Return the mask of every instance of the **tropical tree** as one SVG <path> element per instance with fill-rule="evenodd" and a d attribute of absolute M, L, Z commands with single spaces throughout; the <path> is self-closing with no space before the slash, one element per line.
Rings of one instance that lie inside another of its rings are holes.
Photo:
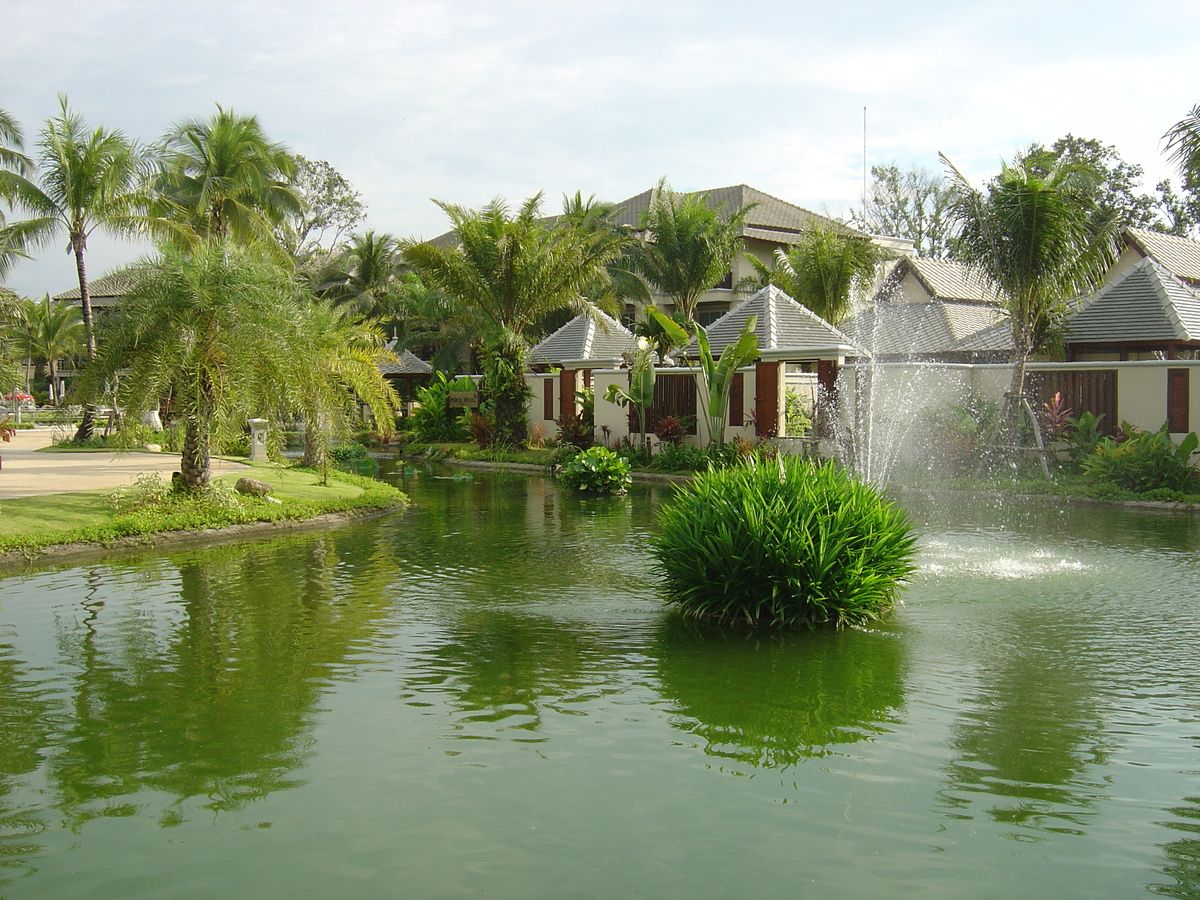
<path fill-rule="evenodd" d="M 47 121 L 39 136 L 36 177 L 28 177 L 15 170 L 0 171 L 0 193 L 32 216 L 22 224 L 27 245 L 39 245 L 57 234 L 66 233 L 69 251 L 74 256 L 80 292 L 88 364 L 96 355 L 96 340 L 85 259 L 88 239 L 97 229 L 114 234 L 127 236 L 145 227 L 147 221 L 143 213 L 145 196 L 140 189 L 144 169 L 142 152 L 121 132 L 99 127 L 90 131 L 80 115 L 69 108 L 67 97 L 60 95 L 60 114 Z M 88 406 L 76 437 L 91 437 L 94 415 Z"/>
<path fill-rule="evenodd" d="M 569 225 L 555 225 L 539 218 L 541 192 L 526 200 L 514 215 L 499 198 L 477 211 L 435 200 L 451 220 L 458 244 L 448 248 L 427 243 L 410 243 L 404 246 L 403 257 L 425 282 L 475 310 L 484 326 L 481 356 L 484 372 L 484 389 L 495 417 L 497 441 L 515 445 L 524 439 L 527 390 L 523 377 L 527 330 L 551 312 L 564 307 L 589 308 L 580 292 L 601 275 L 620 250 L 610 241 Z"/>
<path fill-rule="evenodd" d="M 324 248 L 331 248 L 340 243 L 341 239 L 365 218 L 366 212 L 361 196 L 344 176 L 324 160 L 310 160 L 300 155 L 293 155 L 294 168 L 288 183 L 300 200 L 301 208 L 287 223 L 276 228 L 276 239 L 299 260 L 305 260 Z"/>
<path fill-rule="evenodd" d="M 756 334 L 757 316 L 752 315 L 745 320 L 737 340 L 726 345 L 718 358 L 713 356 L 706 331 L 702 328 L 696 330 L 695 337 L 697 345 L 701 394 L 704 398 L 704 408 L 710 447 L 723 446 L 729 401 L 736 370 L 757 358 L 759 349 L 758 339 Z M 683 327 L 653 307 L 649 315 L 680 344 L 689 336 Z"/>
<path fill-rule="evenodd" d="M 176 243 L 186 247 L 201 240 L 230 238 L 240 243 L 256 245 L 283 257 L 288 251 L 277 241 L 274 229 L 286 225 L 290 218 L 301 215 L 303 208 L 300 196 L 290 181 L 295 171 L 294 159 L 281 144 L 269 141 L 255 116 L 240 116 L 218 105 L 216 114 L 208 119 L 191 119 L 177 125 L 163 138 L 160 150 L 161 170 L 153 180 L 156 196 L 151 210 Z"/>
<path fill-rule="evenodd" d="M 1171 127 L 1163 136 L 1165 151 L 1171 160 L 1185 176 L 1190 176 L 1193 180 L 1200 181 L 1200 104 L 1196 104 L 1185 117 Z"/>
<path fill-rule="evenodd" d="M 758 286 L 773 284 L 814 313 L 830 323 L 837 324 L 849 316 L 856 301 L 864 297 L 875 282 L 881 265 L 893 255 L 889 251 L 869 238 L 835 226 L 812 223 L 798 241 L 786 250 L 777 249 L 773 266 L 767 266 L 752 256 L 746 256 L 756 269 Z"/>
<path fill-rule="evenodd" d="M 677 310 L 690 321 L 695 321 L 697 306 L 701 297 L 716 285 L 729 273 L 740 242 L 740 232 L 752 204 L 726 212 L 723 204 L 711 205 L 707 194 L 678 194 L 672 191 L 663 178 L 655 187 L 651 201 L 641 223 L 645 238 L 637 254 L 638 271 L 661 291 L 672 299 Z"/>
<path fill-rule="evenodd" d="M 201 489 L 210 481 L 210 447 L 214 433 L 239 431 L 249 415 L 303 413 L 309 421 L 327 424 L 347 411 L 353 395 L 334 386 L 354 387 L 363 373 L 359 362 L 348 362 L 319 316 L 313 314 L 291 272 L 252 249 L 209 239 L 187 249 L 172 247 L 132 268 L 132 285 L 115 314 L 105 321 L 105 338 L 95 363 L 84 372 L 78 388 L 84 397 L 99 397 L 110 381 L 116 381 L 118 402 L 126 411 L 126 422 L 135 422 L 169 394 L 174 414 L 184 423 L 181 469 L 182 488 Z M 378 398 L 388 396 L 385 386 L 364 396 L 380 408 L 382 426 L 387 429 L 392 421 Z"/>
<path fill-rule="evenodd" d="M 1079 171 L 1080 189 L 1099 223 L 1115 216 L 1119 226 L 1149 228 L 1155 224 L 1160 203 L 1153 195 L 1138 191 L 1144 172 L 1143 166 L 1124 161 L 1115 146 L 1102 144 L 1099 140 L 1080 138 L 1069 133 L 1046 148 L 1036 144 L 1024 152 L 1023 165 L 1043 179 L 1055 165 L 1061 162 Z"/>
<path fill-rule="evenodd" d="M 918 256 L 944 259 L 950 252 L 956 233 L 948 213 L 953 192 L 944 177 L 919 166 L 903 170 L 893 164 L 886 166 L 871 166 L 872 180 L 868 202 L 863 213 L 854 212 L 851 216 L 851 224 L 871 234 L 901 237 L 912 241 Z"/>
<path fill-rule="evenodd" d="M 312 366 L 317 377 L 311 380 L 311 388 L 299 397 L 306 423 L 304 463 L 327 473 L 329 462 L 328 449 L 330 438 L 345 435 L 345 400 L 348 392 L 370 410 L 382 434 L 391 435 L 399 399 L 390 383 L 380 375 L 380 365 L 394 360 L 385 349 L 385 337 L 379 322 L 362 319 L 348 309 L 315 298 L 307 309 L 304 325 L 313 344 Z"/>
<path fill-rule="evenodd" d="M 81 352 L 86 346 L 81 310 L 72 304 L 53 302 L 46 294 L 41 300 L 23 299 L 18 302 L 14 316 L 15 321 L 10 332 L 14 349 L 31 362 L 41 361 L 48 379 L 50 394 L 55 403 L 61 401 L 62 393 L 58 377 L 58 365 L 61 360 L 72 358 Z"/>
<path fill-rule="evenodd" d="M 378 233 L 372 230 L 352 237 L 319 276 L 318 294 L 340 305 L 350 307 L 362 317 L 395 320 L 400 317 L 399 279 L 404 269 L 397 239 L 388 233 Z"/>
<path fill-rule="evenodd" d="M 1012 165 L 1006 164 L 984 191 L 978 190 L 943 156 L 956 193 L 952 213 L 961 228 L 960 251 L 966 264 L 997 286 L 1013 327 L 1012 378 L 1006 398 L 1008 415 L 1003 418 L 1012 444 L 1024 403 L 1023 395 L 1027 362 L 1063 320 L 1070 301 L 1099 286 L 1116 251 L 1117 215 L 1098 219 L 1094 203 L 1089 202 L 1093 173 L 1060 159 L 1042 175 L 1022 163 L 1027 156 L 1019 155 Z"/>
<path fill-rule="evenodd" d="M 33 163 L 24 152 L 24 137 L 19 124 L 10 112 L 0 108 L 0 171 L 8 171 L 21 178 L 31 177 L 33 170 Z M 4 278 L 16 261 L 27 256 L 24 250 L 27 238 L 22 224 L 15 223 L 11 225 L 6 221 L 3 210 L 0 210 L 0 281 Z M 7 196 L 6 189 L 0 196 Z"/>

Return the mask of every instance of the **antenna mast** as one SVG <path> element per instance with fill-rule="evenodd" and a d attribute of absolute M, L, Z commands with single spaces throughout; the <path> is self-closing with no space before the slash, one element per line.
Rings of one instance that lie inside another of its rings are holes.
<path fill-rule="evenodd" d="M 868 185 L 867 174 L 868 170 L 867 161 L 867 107 L 863 107 L 863 189 L 862 193 L 863 211 L 864 223 L 867 219 L 867 207 Z"/>

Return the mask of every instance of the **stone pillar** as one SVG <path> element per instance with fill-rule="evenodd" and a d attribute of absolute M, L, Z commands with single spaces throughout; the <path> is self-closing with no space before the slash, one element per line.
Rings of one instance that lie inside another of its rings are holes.
<path fill-rule="evenodd" d="M 249 459 L 253 461 L 267 461 L 266 435 L 268 420 L 260 418 L 253 418 L 248 420 L 250 431 L 250 448 Z"/>

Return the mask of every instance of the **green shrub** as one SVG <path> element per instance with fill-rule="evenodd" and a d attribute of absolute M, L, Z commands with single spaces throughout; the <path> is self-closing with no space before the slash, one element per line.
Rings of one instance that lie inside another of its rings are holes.
<path fill-rule="evenodd" d="M 352 460 L 362 460 L 368 458 L 367 448 L 360 443 L 354 442 L 352 443 L 337 443 L 330 446 L 328 450 L 328 454 L 330 459 L 336 462 L 340 462 Z"/>
<path fill-rule="evenodd" d="M 1062 433 L 1063 439 L 1067 441 L 1069 455 L 1077 465 L 1082 465 L 1083 460 L 1093 454 L 1100 443 L 1106 438 L 1100 428 L 1100 422 L 1104 417 L 1103 413 L 1098 416 L 1085 410 L 1078 418 L 1068 418 L 1066 427 Z"/>
<path fill-rule="evenodd" d="M 579 453 L 565 463 L 560 470 L 559 478 L 566 486 L 579 491 L 616 494 L 623 493 L 631 482 L 630 467 L 628 462 L 613 451 L 600 447 L 593 447 Z"/>
<path fill-rule="evenodd" d="M 413 410 L 410 420 L 418 440 L 425 443 L 466 441 L 469 434 L 469 418 L 464 410 L 447 406 L 450 391 L 469 391 L 477 389 L 474 381 L 466 376 L 451 380 L 442 372 L 437 372 L 429 385 L 417 391 L 417 398 L 420 405 Z"/>
<path fill-rule="evenodd" d="M 811 415 L 798 393 L 790 388 L 785 391 L 785 434 L 790 437 L 803 437 L 809 433 L 813 424 Z"/>
<path fill-rule="evenodd" d="M 660 511 L 660 529 L 651 544 L 657 570 L 665 577 L 668 600 L 688 616 L 722 623 L 777 627 L 860 624 L 878 617 L 893 607 L 899 587 L 914 571 L 915 538 L 905 513 L 868 485 L 859 482 L 832 463 L 817 465 L 797 457 L 780 458 L 774 463 L 736 466 L 700 473 Z"/>
<path fill-rule="evenodd" d="M 1200 443 L 1196 433 L 1189 433 L 1178 447 L 1171 440 L 1166 422 L 1157 432 L 1144 432 L 1124 423 L 1123 428 L 1129 438 L 1119 443 L 1108 437 L 1099 442 L 1090 456 L 1084 458 L 1081 465 L 1085 474 L 1091 478 L 1110 483 L 1140 494 L 1155 491 L 1182 492 L 1195 492 L 1200 484 L 1200 474 L 1188 464 Z"/>
<path fill-rule="evenodd" d="M 683 444 L 668 444 L 661 447 L 652 460 L 652 468 L 671 472 L 702 471 L 709 468 L 711 456 L 707 450 Z"/>

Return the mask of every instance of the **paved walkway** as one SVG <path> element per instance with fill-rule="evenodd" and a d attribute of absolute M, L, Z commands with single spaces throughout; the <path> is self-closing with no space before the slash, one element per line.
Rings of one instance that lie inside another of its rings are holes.
<path fill-rule="evenodd" d="M 165 454 L 136 451 L 36 452 L 39 448 L 50 447 L 56 434 L 52 429 L 18 430 L 10 442 L 0 442 L 0 499 L 100 489 L 111 489 L 132 484 L 141 472 L 158 472 L 165 479 L 180 468 L 179 454 Z M 214 475 L 243 470 L 247 466 L 213 458 L 212 471 Z"/>

